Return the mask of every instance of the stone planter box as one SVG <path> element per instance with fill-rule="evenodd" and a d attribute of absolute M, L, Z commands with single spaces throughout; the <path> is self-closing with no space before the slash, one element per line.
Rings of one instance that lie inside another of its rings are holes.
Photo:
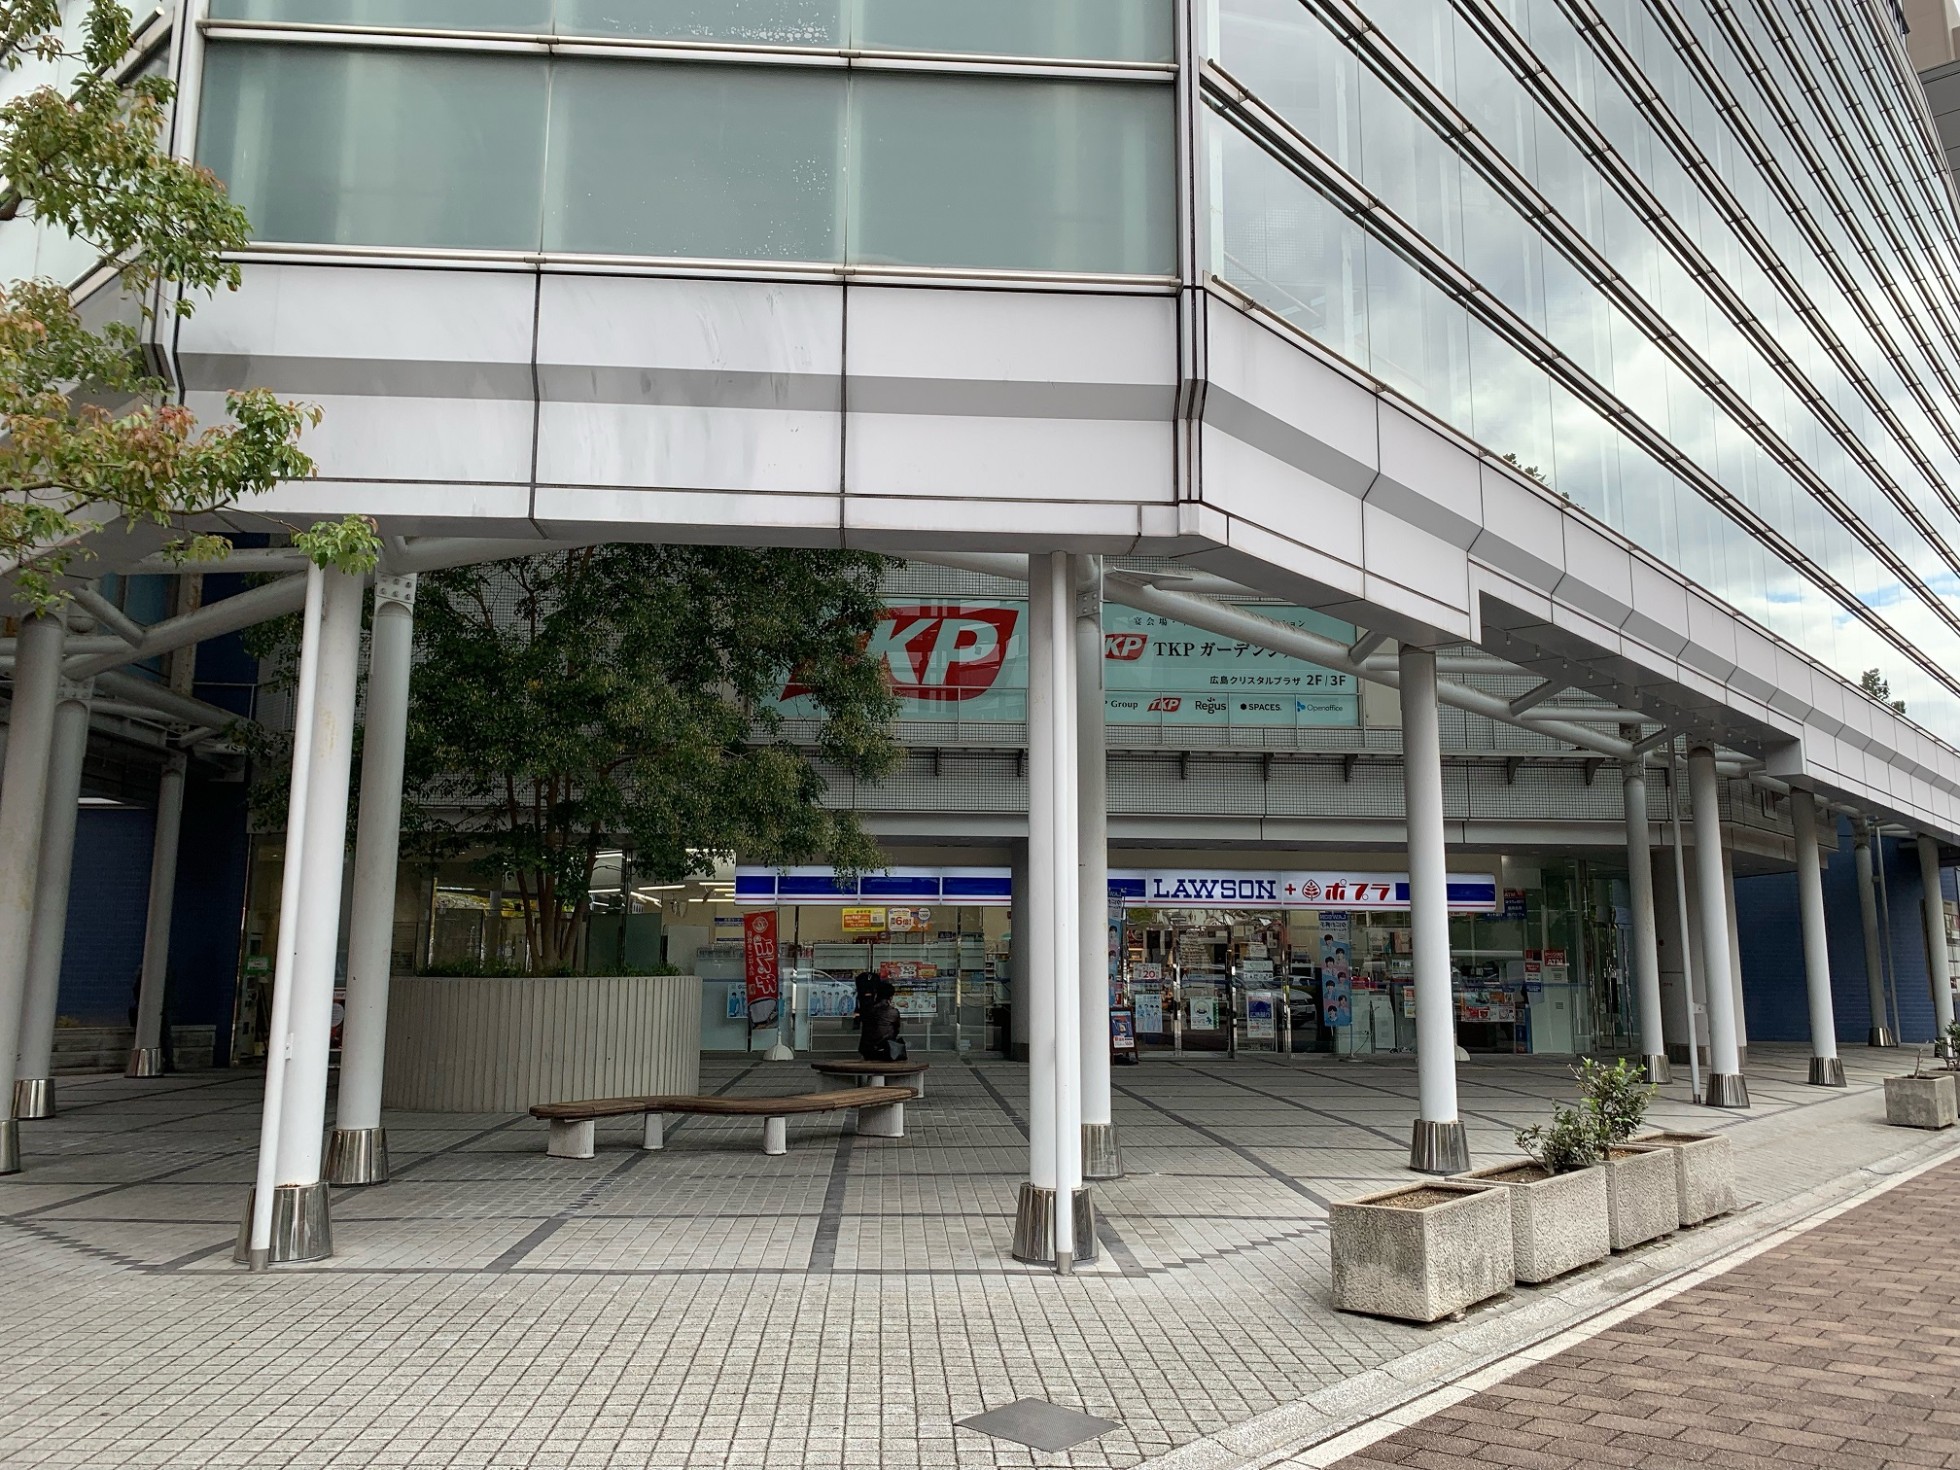
<path fill-rule="evenodd" d="M 1633 1140 L 1636 1145 L 1662 1147 L 1674 1153 L 1680 1225 L 1685 1228 L 1734 1211 L 1737 1207 L 1731 1142 L 1724 1134 L 1664 1133 L 1648 1134 Z"/>
<path fill-rule="evenodd" d="M 1500 1186 L 1510 1198 L 1515 1280 L 1530 1284 L 1541 1283 L 1606 1258 L 1610 1250 L 1606 1173 L 1598 1166 L 1554 1176 L 1527 1160 L 1483 1168 L 1456 1178 Z"/>
<path fill-rule="evenodd" d="M 1672 1150 L 1629 1144 L 1612 1148 L 1602 1166 L 1606 1175 L 1610 1248 L 1619 1252 L 1671 1233 L 1679 1227 L 1679 1203 L 1675 1161 Z"/>
<path fill-rule="evenodd" d="M 1887 1124 L 1897 1126 L 1936 1130 L 1954 1126 L 1960 1119 L 1960 1097 L 1956 1093 L 1956 1077 L 1954 1073 L 1940 1072 L 1925 1076 L 1887 1077 L 1884 1082 Z"/>
<path fill-rule="evenodd" d="M 1515 1279 L 1509 1191 L 1479 1183 L 1438 1181 L 1407 1186 L 1333 1205 L 1330 1214 L 1334 1306 L 1342 1310 L 1427 1324 L 1509 1290 Z"/>

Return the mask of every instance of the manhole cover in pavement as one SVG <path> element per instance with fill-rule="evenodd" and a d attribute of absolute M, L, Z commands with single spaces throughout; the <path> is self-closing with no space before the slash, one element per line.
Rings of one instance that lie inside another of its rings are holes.
<path fill-rule="evenodd" d="M 1037 1399 L 1029 1398 L 959 1421 L 957 1425 L 1043 1451 L 1061 1451 L 1092 1439 L 1118 1426 L 1116 1421 L 1090 1415 Z"/>

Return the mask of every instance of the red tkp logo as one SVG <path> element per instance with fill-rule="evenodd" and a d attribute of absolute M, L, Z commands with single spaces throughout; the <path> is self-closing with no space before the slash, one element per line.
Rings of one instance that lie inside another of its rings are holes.
<path fill-rule="evenodd" d="M 1020 615 L 1016 609 L 989 606 L 923 605 L 888 608 L 867 643 L 866 652 L 884 663 L 891 686 L 900 699 L 933 702 L 962 702 L 990 692 L 1002 671 Z M 786 700 L 810 693 L 809 687 L 793 676 L 782 694 Z"/>
<path fill-rule="evenodd" d="M 1105 634 L 1106 660 L 1132 662 L 1139 661 L 1148 646 L 1148 638 L 1144 634 L 1129 632 L 1118 632 Z"/>
<path fill-rule="evenodd" d="M 1150 712 L 1174 713 L 1180 711 L 1183 701 L 1181 697 L 1161 696 L 1152 700 L 1148 708 Z"/>

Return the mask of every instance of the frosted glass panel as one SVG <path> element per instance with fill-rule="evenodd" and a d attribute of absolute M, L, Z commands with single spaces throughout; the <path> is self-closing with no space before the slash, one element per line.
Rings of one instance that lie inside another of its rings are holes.
<path fill-rule="evenodd" d="M 212 0 L 211 18 L 459 30 L 549 32 L 554 0 Z"/>
<path fill-rule="evenodd" d="M 1175 59 L 1170 0 L 857 0 L 852 44 L 864 49 L 968 53 L 1023 57 L 1103 59 L 1166 63 Z"/>
<path fill-rule="evenodd" d="M 1173 88 L 1150 83 L 954 77 L 817 68 L 220 42 L 209 51 L 199 152 L 250 214 L 255 238 L 286 243 L 452 247 L 702 259 L 833 262 L 1151 275 L 1175 272 Z"/>
<path fill-rule="evenodd" d="M 562 35 L 623 36 L 781 46 L 840 47 L 844 44 L 843 0 L 557 0 L 557 30 Z"/>
<path fill-rule="evenodd" d="M 1173 92 L 1162 86 L 859 74 L 854 84 L 850 173 L 853 195 L 849 256 L 855 262 L 1169 275 L 1175 271 Z"/>
<path fill-rule="evenodd" d="M 546 59 L 294 46 L 219 45 L 208 52 L 199 153 L 248 212 L 256 238 L 283 242 L 534 249 L 538 246 L 548 67 Z"/>
<path fill-rule="evenodd" d="M 846 79 L 842 72 L 810 69 L 582 62 L 558 67 L 553 94 L 545 249 L 575 252 L 726 259 L 833 261 L 840 258 L 839 199 Z"/>

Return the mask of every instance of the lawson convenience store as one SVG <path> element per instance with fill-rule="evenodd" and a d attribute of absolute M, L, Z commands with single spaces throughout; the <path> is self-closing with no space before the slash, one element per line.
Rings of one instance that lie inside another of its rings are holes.
<path fill-rule="evenodd" d="M 1112 1004 L 1130 1009 L 1144 1051 L 1331 1053 L 1354 1057 L 1413 1049 L 1414 996 L 1407 875 L 1373 868 L 1363 858 L 1351 865 L 1279 870 L 1113 869 L 1109 878 Z M 1010 868 L 920 866 L 843 878 L 824 868 L 737 868 L 735 910 L 777 912 L 784 989 L 791 997 L 799 1050 L 849 1050 L 854 1026 L 854 976 L 869 971 L 892 981 L 915 1049 L 1006 1053 L 1014 1039 L 1014 880 Z M 1459 1044 L 1471 1052 L 1571 1054 L 1613 1044 L 1624 1028 L 1619 881 L 1593 878 L 1582 863 L 1517 864 L 1490 858 L 1488 868 L 1450 874 L 1453 990 Z"/>

